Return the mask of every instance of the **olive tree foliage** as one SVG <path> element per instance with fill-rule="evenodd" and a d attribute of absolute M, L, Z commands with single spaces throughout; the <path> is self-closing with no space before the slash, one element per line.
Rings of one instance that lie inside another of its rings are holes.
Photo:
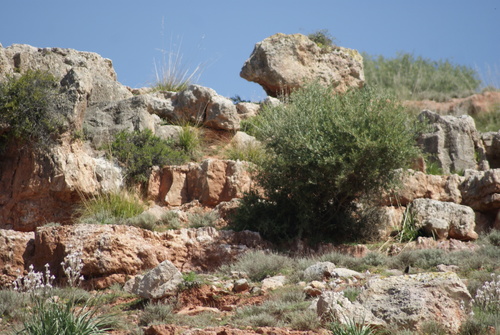
<path fill-rule="evenodd" d="M 30 70 L 21 75 L 17 75 L 7 76 L 4 81 L 0 82 L 0 139 L 4 145 L 10 141 L 15 141 L 19 144 L 27 144 L 33 146 L 43 147 L 49 144 L 49 142 L 61 132 L 62 122 L 62 117 L 61 112 L 56 110 L 55 105 L 59 98 L 60 93 L 57 80 L 49 72 Z"/>
<path fill-rule="evenodd" d="M 234 219 L 234 228 L 256 230 L 268 239 L 282 241 L 298 237 L 310 238 L 349 239 L 359 237 L 361 232 L 353 210 L 353 201 L 362 198 L 376 197 L 395 180 L 395 169 L 407 166 L 419 153 L 416 142 L 418 124 L 404 112 L 403 107 L 389 97 L 369 88 L 351 90 L 344 94 L 334 95 L 331 87 L 324 87 L 317 84 L 311 84 L 287 96 L 283 105 L 265 108 L 252 122 L 248 128 L 264 143 L 267 150 L 266 159 L 259 165 L 257 176 L 259 184 L 264 190 L 264 194 L 252 193 L 246 195 Z"/>

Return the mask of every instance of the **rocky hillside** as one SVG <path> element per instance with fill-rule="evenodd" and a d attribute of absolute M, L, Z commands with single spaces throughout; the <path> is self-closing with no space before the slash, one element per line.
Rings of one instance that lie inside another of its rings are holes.
<path fill-rule="evenodd" d="M 498 91 L 440 104 L 428 101 L 408 102 L 430 126 L 417 140 L 425 155 L 411 170 L 399 172 L 403 187 L 379 195 L 373 217 L 378 245 L 336 245 L 321 243 L 311 246 L 299 240 L 289 244 L 287 256 L 271 252 L 276 247 L 254 232 L 224 230 L 245 192 L 258 189 L 251 162 L 224 158 L 224 150 L 259 142 L 241 131 L 242 122 L 257 115 L 264 106 L 283 103 L 273 97 L 295 90 L 312 80 L 335 87 L 336 94 L 364 86 L 363 59 L 357 51 L 339 47 L 324 49 L 305 36 L 276 34 L 258 43 L 241 70 L 241 77 L 260 84 L 270 97 L 261 103 L 235 102 L 206 87 L 191 85 L 179 92 L 158 91 L 151 88 L 133 89 L 118 83 L 111 61 L 93 53 L 57 48 L 38 48 L 26 45 L 0 46 L 0 83 L 21 78 L 36 70 L 53 76 L 57 95 L 49 105 L 49 114 L 58 119 L 58 131 L 45 135 L 51 144 L 42 148 L 28 141 L 12 140 L 12 124 L 0 123 L 3 145 L 0 162 L 0 294 L 0 331 L 7 333 L 28 319 L 11 309 L 27 310 L 34 301 L 10 288 L 17 278 L 19 290 L 36 291 L 35 285 L 76 286 L 105 297 L 107 307 L 96 308 L 100 314 L 114 309 L 123 319 L 121 328 L 113 324 L 113 334 L 299 334 L 336 333 L 347 327 L 364 326 L 374 334 L 382 329 L 395 334 L 424 334 L 465 333 L 465 326 L 478 321 L 470 318 L 486 275 L 500 273 L 500 245 L 494 234 L 500 230 L 500 132 L 479 133 L 472 117 L 466 114 L 492 113 L 500 101 Z M 120 132 L 147 131 L 159 138 L 177 143 L 188 125 L 195 125 L 205 133 L 204 152 L 186 164 L 152 166 L 143 182 L 130 184 L 126 167 L 110 154 L 111 143 Z M 120 194 L 126 190 L 139 200 L 140 209 L 133 217 L 108 223 L 103 219 L 82 220 L 82 210 L 102 195 Z M 412 228 L 422 236 L 410 243 L 403 243 L 402 235 L 411 217 Z M 484 326 L 488 333 L 500 333 L 500 324 Z M 72 265 L 78 276 L 68 273 L 69 256 L 78 258 Z M 73 301 L 61 292 L 52 294 L 62 301 Z M 54 279 L 43 277 L 48 268 Z M 15 299 L 8 294 L 21 294 L 23 298 Z M 161 317 L 160 306 L 169 311 Z M 491 285 L 500 285 L 495 276 Z M 411 255 L 426 258 L 425 262 Z"/>

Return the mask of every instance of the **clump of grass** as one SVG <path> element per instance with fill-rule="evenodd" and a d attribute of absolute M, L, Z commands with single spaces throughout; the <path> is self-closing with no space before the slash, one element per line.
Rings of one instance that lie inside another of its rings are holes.
<path fill-rule="evenodd" d="M 347 323 L 344 324 L 336 321 L 330 323 L 329 328 L 333 334 L 338 335 L 373 335 L 384 334 L 375 328 L 371 326 L 362 323 L 358 323 L 353 320 L 347 320 Z"/>
<path fill-rule="evenodd" d="M 64 303 L 52 301 L 39 296 L 34 307 L 30 318 L 24 322 L 23 328 L 15 334 L 37 335 L 54 334 L 106 334 L 106 331 L 111 330 L 109 326 L 110 315 L 99 315 L 97 305 L 92 305 L 76 306 L 74 301 L 70 300 Z"/>
<path fill-rule="evenodd" d="M 293 267 L 293 261 L 291 258 L 275 253 L 268 253 L 261 251 L 253 251 L 246 253 L 235 262 L 229 265 L 225 265 L 220 268 L 220 272 L 228 274 L 232 271 L 237 271 L 246 273 L 249 279 L 256 282 L 262 280 L 267 277 L 289 272 Z"/>
<path fill-rule="evenodd" d="M 215 227 L 216 223 L 219 218 L 216 212 L 212 211 L 208 212 L 194 213 L 190 213 L 188 216 L 189 223 L 189 227 L 194 228 L 211 227 Z"/>
<path fill-rule="evenodd" d="M 191 159 L 195 159 L 199 156 L 201 145 L 200 128 L 188 125 L 183 125 L 179 134 L 178 141 L 179 146 Z"/>
<path fill-rule="evenodd" d="M 116 193 L 107 193 L 89 197 L 90 198 L 83 197 L 80 208 L 77 211 L 80 223 L 90 223 L 113 224 L 122 223 L 126 220 L 136 216 L 143 212 L 144 207 L 141 201 L 135 196 L 125 191 L 123 191 Z"/>
<path fill-rule="evenodd" d="M 316 314 L 308 309 L 310 302 L 306 300 L 306 296 L 303 292 L 301 287 L 294 286 L 292 287 L 284 287 L 273 292 L 269 299 L 261 305 L 246 306 L 237 310 L 233 320 L 236 325 L 260 327 L 266 326 L 281 327 L 288 327 L 299 330 L 312 330 L 320 328 L 320 322 Z"/>
<path fill-rule="evenodd" d="M 178 47 L 176 49 L 171 40 L 169 51 L 164 48 L 160 49 L 162 55 L 159 65 L 156 61 L 154 62 L 156 82 L 152 85 L 155 90 L 164 91 L 171 91 L 176 92 L 184 90 L 190 85 L 195 83 L 201 75 L 204 67 L 203 64 L 199 64 L 193 69 L 191 69 L 185 64 L 181 50 L 182 41 L 180 42 Z"/>
<path fill-rule="evenodd" d="M 146 229 L 151 231 L 155 231 L 157 229 L 158 223 L 156 219 L 152 214 L 147 213 L 143 213 L 141 214 L 136 216 L 128 219 L 124 222 L 128 225 L 134 226 L 139 228 Z"/>
<path fill-rule="evenodd" d="M 174 311 L 174 307 L 169 303 L 164 303 L 158 302 L 154 303 L 149 301 L 144 308 L 139 320 L 139 324 L 145 326 L 154 324 L 165 323 L 172 323 L 176 320 L 176 316 Z"/>
<path fill-rule="evenodd" d="M 368 85 L 376 86 L 393 94 L 402 100 L 420 100 L 427 99 L 441 101 L 468 96 L 475 93 L 480 89 L 481 81 L 475 69 L 465 66 L 452 64 L 449 60 L 443 60 L 435 61 L 421 57 L 416 57 L 410 53 L 399 53 L 395 58 L 386 58 L 382 56 L 375 57 L 364 53 L 364 69 L 366 81 Z"/>
<path fill-rule="evenodd" d="M 234 144 L 229 146 L 226 150 L 225 153 L 226 158 L 232 160 L 237 160 L 246 161 L 258 164 L 264 159 L 265 153 L 263 146 L 257 143 L 246 143 L 248 144 L 238 145 Z"/>
<path fill-rule="evenodd" d="M 180 229 L 181 227 L 181 222 L 179 218 L 179 214 L 174 211 L 169 211 L 167 212 L 161 216 L 160 221 L 158 225 L 162 226 L 167 229 Z"/>

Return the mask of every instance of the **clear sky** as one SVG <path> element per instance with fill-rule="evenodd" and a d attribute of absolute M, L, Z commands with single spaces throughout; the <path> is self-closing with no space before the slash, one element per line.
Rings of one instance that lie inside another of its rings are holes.
<path fill-rule="evenodd" d="M 60 47 L 95 52 L 112 60 L 120 82 L 131 87 L 148 86 L 155 79 L 155 63 L 161 65 L 163 51 L 181 55 L 184 68 L 191 71 L 201 64 L 204 69 L 197 83 L 215 89 L 219 94 L 229 97 L 237 95 L 253 101 L 260 101 L 266 95 L 258 84 L 248 82 L 239 77 L 239 72 L 258 41 L 279 32 L 288 34 L 299 33 L 308 34 L 325 28 L 335 37 L 338 45 L 363 51 L 371 55 L 395 56 L 399 50 L 434 60 L 449 59 L 454 63 L 478 68 L 484 79 L 498 86 L 500 75 L 500 0 L 340 0 L 255 0 L 251 1 L 193 0 L 189 1 L 121 0 L 17 0 L 5 1 L 0 6 L 0 43 L 5 47 L 15 43 L 29 44 L 38 47 Z"/>

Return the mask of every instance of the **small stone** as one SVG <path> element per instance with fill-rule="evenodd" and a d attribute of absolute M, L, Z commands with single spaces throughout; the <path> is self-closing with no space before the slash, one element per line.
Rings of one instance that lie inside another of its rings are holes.
<path fill-rule="evenodd" d="M 249 289 L 250 287 L 248 281 L 245 279 L 240 279 L 235 281 L 233 291 L 237 293 L 245 291 Z"/>

